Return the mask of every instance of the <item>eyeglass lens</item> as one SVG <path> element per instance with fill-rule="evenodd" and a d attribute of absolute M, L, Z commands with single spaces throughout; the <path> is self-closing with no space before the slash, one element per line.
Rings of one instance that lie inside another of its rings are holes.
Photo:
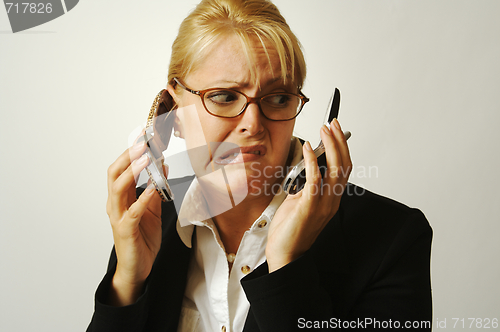
<path fill-rule="evenodd" d="M 209 112 L 215 115 L 225 117 L 233 117 L 238 115 L 245 107 L 247 103 L 247 97 L 243 94 L 237 91 L 218 89 L 217 90 L 207 91 L 203 97 L 203 101 L 206 108 Z M 265 96 L 260 99 L 260 107 L 265 116 L 274 120 L 283 120 L 293 118 L 300 111 L 302 103 L 301 98 L 295 95 L 286 93 L 278 93 Z"/>

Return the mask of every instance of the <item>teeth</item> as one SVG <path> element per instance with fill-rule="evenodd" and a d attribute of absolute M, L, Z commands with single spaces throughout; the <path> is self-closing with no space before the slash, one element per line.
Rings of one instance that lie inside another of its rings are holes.
<path fill-rule="evenodd" d="M 235 153 L 229 154 L 223 157 L 220 158 L 222 159 L 233 158 L 237 156 L 239 153 L 237 152 Z"/>

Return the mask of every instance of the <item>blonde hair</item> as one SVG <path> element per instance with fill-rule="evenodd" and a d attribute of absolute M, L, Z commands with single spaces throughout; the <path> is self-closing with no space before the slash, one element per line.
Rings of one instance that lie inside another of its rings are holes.
<path fill-rule="evenodd" d="M 185 18 L 180 27 L 178 35 L 172 46 L 172 51 L 168 77 L 168 83 L 175 87 L 174 77 L 184 78 L 196 69 L 212 46 L 219 40 L 229 34 L 233 34 L 239 38 L 249 63 L 253 63 L 252 45 L 256 38 L 263 46 L 270 61 L 267 49 L 271 48 L 276 50 L 280 60 L 281 74 L 285 83 L 291 81 L 301 90 L 306 76 L 306 66 L 300 43 L 277 8 L 271 1 L 265 0 L 202 0 L 192 12 Z M 255 67 L 251 66 L 252 79 L 256 80 Z"/>

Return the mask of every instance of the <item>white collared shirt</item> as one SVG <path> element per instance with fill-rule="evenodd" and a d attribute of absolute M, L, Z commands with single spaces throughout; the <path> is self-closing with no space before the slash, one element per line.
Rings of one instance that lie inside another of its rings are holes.
<path fill-rule="evenodd" d="M 212 219 L 207 217 L 206 203 L 199 187 L 199 182 L 195 179 L 187 191 L 179 213 L 177 228 L 180 237 L 186 246 L 193 247 L 192 255 L 188 272 L 188 278 L 181 313 L 178 332 L 206 332 L 210 331 L 235 332 L 242 332 L 250 306 L 239 280 L 266 261 L 265 252 L 267 241 L 268 228 L 274 215 L 286 196 L 283 191 L 274 197 L 271 202 L 261 215 L 243 235 L 230 273 L 226 253 L 216 227 Z M 302 156 L 302 146 L 294 136 L 291 146 L 293 155 L 292 165 L 298 162 Z M 194 227 L 198 227 L 192 244 L 192 238 Z"/>

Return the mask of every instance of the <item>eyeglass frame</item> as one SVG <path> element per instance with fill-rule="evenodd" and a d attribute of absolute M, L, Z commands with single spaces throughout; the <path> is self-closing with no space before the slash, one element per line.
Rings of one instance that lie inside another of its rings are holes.
<path fill-rule="evenodd" d="M 246 111 L 249 104 L 256 103 L 262 115 L 267 119 L 271 121 L 288 121 L 292 120 L 298 116 L 301 112 L 305 104 L 311 100 L 308 98 L 299 90 L 299 94 L 295 94 L 287 92 L 281 93 L 272 93 L 259 97 L 249 97 L 242 92 L 234 89 L 228 88 L 218 88 L 218 87 L 200 90 L 195 90 L 188 88 L 185 84 L 181 83 L 178 78 L 174 77 L 173 80 L 181 87 L 192 94 L 197 95 L 201 98 L 202 103 L 205 109 L 210 115 L 221 118 L 233 118 L 237 117 Z M 239 112 L 239 113 L 233 116 L 224 116 L 215 114 L 209 111 L 205 103 L 204 96 L 207 92 L 214 91 L 216 90 L 227 90 L 236 92 L 246 97 L 247 101 L 243 108 Z M 301 104 L 299 109 L 297 113 L 291 118 L 287 119 L 269 119 L 263 111 L 260 103 L 262 99 L 274 95 L 284 95 L 282 94 L 291 95 L 297 97 L 301 100 Z"/>

